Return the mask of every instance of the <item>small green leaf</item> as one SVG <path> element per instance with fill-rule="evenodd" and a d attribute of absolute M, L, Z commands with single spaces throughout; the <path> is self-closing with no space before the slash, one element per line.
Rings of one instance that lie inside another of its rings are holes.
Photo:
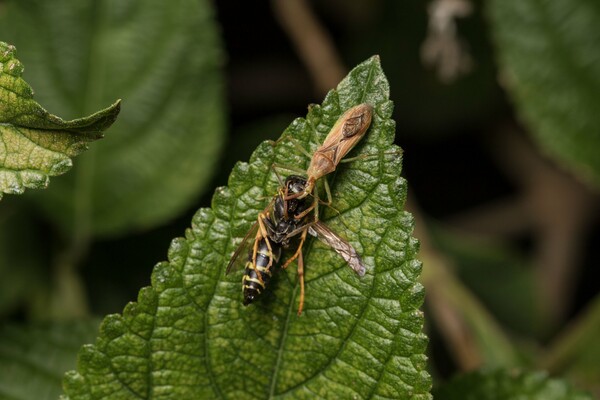
<path fill-rule="evenodd" d="M 3 193 L 20 194 L 27 188 L 39 189 L 48 187 L 49 177 L 64 174 L 72 165 L 71 158 L 86 150 L 88 143 L 102 137 L 102 132 L 114 122 L 120 110 L 119 102 L 90 116 L 70 121 L 65 121 L 58 117 L 49 113 L 33 99 L 33 90 L 22 78 L 23 66 L 16 58 L 16 48 L 0 41 L 0 199 Z"/>
<path fill-rule="evenodd" d="M 311 106 L 306 119 L 297 118 L 283 134 L 293 136 L 304 148 L 315 151 L 342 112 L 352 106 L 366 101 L 374 106 L 373 122 L 364 140 L 351 154 L 377 155 L 342 165 L 330 180 L 336 212 L 326 213 L 327 224 L 354 245 L 367 265 L 367 275 L 359 279 L 338 255 L 317 241 L 310 241 L 304 248 L 306 271 L 306 300 L 303 316 L 296 316 L 299 292 L 295 267 L 276 273 L 262 299 L 246 308 L 241 303 L 241 270 L 225 276 L 225 268 L 237 244 L 276 190 L 278 183 L 270 167 L 275 163 L 306 168 L 309 160 L 289 141 L 261 143 L 248 164 L 238 163 L 230 176 L 229 186 L 217 189 L 210 209 L 199 209 L 185 237 L 172 241 L 167 262 L 157 264 L 152 275 L 152 286 L 140 290 L 137 303 L 128 304 L 122 315 L 106 316 L 96 343 L 80 350 L 77 370 L 65 375 L 64 388 L 70 399 L 135 398 L 211 399 L 216 398 L 383 398 L 428 399 L 431 381 L 425 369 L 427 337 L 422 333 L 423 316 L 419 308 L 423 301 L 423 288 L 418 282 L 422 264 L 415 258 L 419 243 L 412 237 L 413 219 L 404 209 L 406 182 L 400 177 L 401 159 L 393 145 L 395 124 L 391 118 L 393 106 L 389 99 L 389 86 L 377 56 L 357 66 L 320 105 Z"/>
<path fill-rule="evenodd" d="M 591 183 L 600 186 L 600 114 L 598 110 L 600 85 L 600 12 L 597 0 L 559 0 L 549 1 L 527 0 L 491 0 L 488 4 L 504 82 L 512 95 L 524 120 L 542 148 Z"/>
<path fill-rule="evenodd" d="M 558 379 L 552 379 L 544 372 L 527 372 L 512 370 L 496 370 L 492 371 L 479 371 L 459 376 L 435 391 L 435 399 L 444 400 L 518 400 L 522 399 L 533 400 L 593 400 L 590 395 L 576 390 L 566 382 Z"/>
<path fill-rule="evenodd" d="M 0 16 L 0 36 L 21 47 L 20 58 L 28 64 L 27 79 L 39 92 L 39 101 L 64 115 L 77 115 L 119 97 L 126 105 L 112 130 L 110 139 L 98 144 L 75 165 L 75 171 L 51 187 L 36 203 L 56 225 L 72 235 L 79 235 L 81 230 L 100 236 L 121 235 L 129 231 L 149 228 L 168 221 L 190 207 L 211 179 L 224 143 L 224 112 L 221 46 L 211 4 L 208 0 L 132 0 L 115 2 L 111 0 L 55 0 L 50 2 L 35 0 L 4 0 Z"/>
<path fill-rule="evenodd" d="M 54 400 L 61 394 L 61 379 L 64 372 L 74 367 L 75 354 L 82 344 L 92 341 L 98 326 L 98 321 L 79 321 L 47 324 L 40 324 L 28 327 L 11 325 L 0 327 L 0 398 L 15 400 Z"/>

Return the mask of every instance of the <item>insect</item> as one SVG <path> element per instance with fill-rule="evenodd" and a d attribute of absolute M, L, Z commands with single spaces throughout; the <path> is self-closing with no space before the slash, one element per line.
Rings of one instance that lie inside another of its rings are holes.
<path fill-rule="evenodd" d="M 285 201 L 286 196 L 302 192 L 307 184 L 307 179 L 300 176 L 292 175 L 286 178 L 285 182 L 276 195 L 264 211 L 260 213 L 257 221 L 246 235 L 230 261 L 226 273 L 230 272 L 245 249 L 249 250 L 242 281 L 244 305 L 250 304 L 265 290 L 281 257 L 282 249 L 291 247 L 291 241 L 299 235 L 299 243 L 294 254 L 280 267 L 284 269 L 297 258 L 298 262 L 298 275 L 300 283 L 300 293 L 298 315 L 302 313 L 305 295 L 304 282 L 304 261 L 302 251 L 308 233 L 318 238 L 337 252 L 359 276 L 364 276 L 366 269 L 355 249 L 346 241 L 333 232 L 329 227 L 320 221 L 313 220 L 304 212 L 311 206 L 305 199 L 293 198 Z M 255 237 L 253 247 L 249 249 L 250 239 L 254 233 Z"/>
<path fill-rule="evenodd" d="M 230 272 L 244 250 L 248 248 L 250 238 L 254 235 L 253 247 L 249 250 L 242 284 L 244 297 L 243 304 L 248 305 L 265 290 L 284 249 L 290 248 L 292 239 L 299 235 L 299 243 L 293 256 L 284 263 L 282 268 L 286 268 L 293 260 L 298 259 L 298 275 L 300 283 L 300 296 L 298 314 L 301 314 L 304 302 L 304 264 L 302 249 L 308 233 L 318 238 L 337 252 L 359 276 L 365 275 L 365 267 L 355 249 L 346 241 L 333 232 L 327 225 L 319 221 L 318 210 L 319 197 L 317 193 L 313 193 L 316 181 L 322 177 L 334 171 L 343 158 L 365 134 L 372 120 L 373 106 L 364 103 L 348 109 L 336 122 L 323 143 L 313 154 L 307 173 L 307 179 L 297 175 L 288 176 L 276 195 L 263 212 L 259 213 L 257 221 L 246 235 L 229 262 L 226 273 Z M 326 181 L 325 184 L 330 205 L 331 195 Z M 307 198 L 310 194 L 315 198 L 311 205 Z M 312 210 L 312 221 L 309 215 Z"/>
<path fill-rule="evenodd" d="M 285 181 L 267 207 L 260 213 L 255 223 L 246 235 L 229 262 L 226 273 L 230 273 L 244 251 L 249 250 L 242 282 L 244 305 L 252 303 L 266 288 L 274 271 L 274 267 L 278 265 L 283 248 L 289 248 L 293 239 L 300 234 L 300 242 L 294 255 L 286 261 L 283 268 L 287 267 L 294 259 L 298 259 L 298 268 L 303 289 L 303 261 L 301 249 L 307 234 L 306 225 L 310 220 L 306 213 L 303 217 L 297 218 L 310 205 L 303 199 L 296 199 L 284 200 L 285 197 L 303 190 L 306 184 L 306 179 L 291 174 Z M 254 241 L 249 240 L 254 234 Z"/>
<path fill-rule="evenodd" d="M 314 197 L 313 205 L 306 210 L 306 214 L 313 208 L 315 208 L 315 219 L 318 220 L 318 205 L 319 201 L 318 194 L 313 191 L 317 180 L 326 175 L 336 170 L 337 166 L 345 156 L 358 142 L 364 136 L 372 121 L 373 108 L 370 104 L 362 103 L 347 110 L 336 122 L 328 134 L 323 143 L 313 154 L 308 168 L 306 171 L 307 179 L 307 183 L 303 191 L 289 195 L 284 200 L 289 200 L 294 198 L 301 199 L 311 195 Z M 328 200 L 327 204 L 331 204 L 331 196 L 328 184 L 325 181 L 325 188 L 327 192 Z"/>

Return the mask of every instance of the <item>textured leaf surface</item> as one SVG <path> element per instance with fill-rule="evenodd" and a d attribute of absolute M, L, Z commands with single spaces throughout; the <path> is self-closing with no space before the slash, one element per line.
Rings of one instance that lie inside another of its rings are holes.
<path fill-rule="evenodd" d="M 65 173 L 72 165 L 72 158 L 87 149 L 87 144 L 101 137 L 102 132 L 112 124 L 118 115 L 120 107 L 118 102 L 107 108 L 87 117 L 70 121 L 66 121 L 48 112 L 33 100 L 33 90 L 22 78 L 23 66 L 16 56 L 15 46 L 0 42 L 0 199 L 3 193 L 20 194 L 27 188 L 46 188 L 49 182 L 49 177 Z"/>
<path fill-rule="evenodd" d="M 494 0 L 488 2 L 501 66 L 507 84 L 525 121 L 540 144 L 547 152 L 570 167 L 580 176 L 600 186 L 600 114 L 598 110 L 600 87 L 600 5 L 597 0 L 560 0 L 550 1 L 528 0 Z"/>
<path fill-rule="evenodd" d="M 0 11 L 0 36 L 22 47 L 20 55 L 28 65 L 27 76 L 43 97 L 39 100 L 66 115 L 77 115 L 115 98 L 122 98 L 125 106 L 117 124 L 113 127 L 111 137 L 84 157 L 72 176 L 58 182 L 39 203 L 50 217 L 68 231 L 88 220 L 92 233 L 107 235 L 156 225 L 177 215 L 194 200 L 211 176 L 223 143 L 223 105 L 219 65 L 221 54 L 211 8 L 207 0 L 126 0 L 122 1 L 94 0 L 71 1 L 9 0 Z"/>
<path fill-rule="evenodd" d="M 20 326 L 5 326 L 0 329 L 0 398 L 15 400 L 54 400 L 61 394 L 61 379 L 65 371 L 75 367 L 75 354 L 82 344 L 92 341 L 97 330 L 98 325 L 97 321 L 58 323 L 26 327 Z"/>
<path fill-rule="evenodd" d="M 470 373 L 456 378 L 435 392 L 435 398 L 441 400 L 515 400 L 519 399 L 536 400 L 593 400 L 590 395 L 576 390 L 566 382 L 558 379 L 550 379 L 546 373 L 540 372 L 525 372 L 517 371 L 497 370 Z"/>
<path fill-rule="evenodd" d="M 299 291 L 294 267 L 275 275 L 262 299 L 246 308 L 241 305 L 241 271 L 225 276 L 224 270 L 236 245 L 276 190 L 277 182 L 269 167 L 274 163 L 306 167 L 308 160 L 288 141 L 261 144 L 248 163 L 238 163 L 230 176 L 229 186 L 217 189 L 211 208 L 198 210 L 185 237 L 174 240 L 169 250 L 169 261 L 158 264 L 152 273 L 152 287 L 141 289 L 137 303 L 128 304 L 122 315 L 111 315 L 105 319 L 95 345 L 84 347 L 79 354 L 78 369 L 66 375 L 64 386 L 70 399 L 143 398 L 186 399 L 239 398 L 429 398 L 430 378 L 425 371 L 427 339 L 422 332 L 423 318 L 419 308 L 423 300 L 423 287 L 417 282 L 422 266 L 415 258 L 418 244 L 411 236 L 413 220 L 403 209 L 407 184 L 400 176 L 401 158 L 378 153 L 393 149 L 394 128 L 388 84 L 376 56 L 355 68 L 323 102 L 310 108 L 307 118 L 295 120 L 284 133 L 294 137 L 306 148 L 312 150 L 322 141 L 339 116 L 349 107 L 365 101 L 374 105 L 375 115 L 367 136 L 356 151 L 380 155 L 343 165 L 331 180 L 335 207 L 340 213 L 331 212 L 328 224 L 352 243 L 362 255 L 367 267 L 367 275 L 359 279 L 334 252 L 315 241 L 305 246 L 306 290 L 305 312 L 299 318 L 296 314 Z"/>

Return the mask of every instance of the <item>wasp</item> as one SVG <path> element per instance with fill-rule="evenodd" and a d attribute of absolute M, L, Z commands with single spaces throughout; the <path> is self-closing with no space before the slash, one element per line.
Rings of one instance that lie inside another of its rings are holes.
<path fill-rule="evenodd" d="M 248 249 L 248 256 L 242 281 L 243 297 L 243 304 L 247 305 L 253 302 L 266 288 L 280 260 L 283 250 L 291 247 L 292 240 L 299 236 L 299 242 L 293 255 L 280 268 L 285 269 L 292 262 L 297 259 L 300 288 L 298 315 L 302 313 L 305 295 L 304 282 L 304 261 L 302 251 L 308 233 L 318 238 L 337 252 L 359 276 L 364 276 L 366 268 L 356 250 L 346 241 L 333 232 L 326 224 L 311 217 L 305 211 L 311 208 L 311 204 L 304 198 L 292 198 L 286 201 L 286 197 L 303 192 L 308 184 L 306 178 L 295 175 L 289 175 L 279 189 L 277 194 L 263 212 L 259 213 L 258 219 L 246 235 L 229 262 L 226 273 L 230 272 L 246 249 Z M 249 248 L 251 243 L 250 238 L 254 235 L 253 247 Z"/>
<path fill-rule="evenodd" d="M 258 219 L 246 235 L 229 262 L 226 272 L 227 275 L 250 244 L 250 237 L 254 236 L 253 247 L 249 249 L 242 283 L 244 300 L 243 304 L 248 305 L 264 291 L 274 271 L 274 267 L 279 264 L 283 249 L 290 248 L 292 240 L 299 236 L 299 243 L 294 254 L 282 265 L 283 270 L 297 258 L 300 295 L 298 314 L 302 312 L 304 301 L 304 264 L 302 249 L 308 233 L 317 237 L 337 252 L 359 276 L 364 276 L 366 268 L 356 250 L 345 240 L 340 237 L 327 226 L 319 220 L 318 211 L 319 199 L 317 193 L 313 193 L 316 181 L 322 177 L 334 171 L 343 158 L 365 134 L 371 123 L 373 109 L 371 105 L 365 103 L 353 107 L 346 111 L 336 122 L 323 143 L 313 154 L 309 167 L 306 172 L 307 178 L 296 175 L 289 175 L 283 184 L 280 178 L 280 187 L 277 194 L 263 212 L 259 213 Z M 331 203 L 331 194 L 325 181 L 329 203 Z M 307 198 L 310 194 L 315 198 L 312 204 Z"/>
<path fill-rule="evenodd" d="M 256 222 L 248 232 L 232 257 L 225 273 L 229 273 L 247 248 L 249 250 L 242 282 L 243 294 L 243 304 L 247 305 L 253 302 L 266 288 L 274 272 L 274 268 L 280 261 L 282 250 L 291 247 L 291 242 L 299 235 L 300 242 L 294 255 L 284 264 L 283 268 L 287 267 L 293 260 L 298 259 L 298 268 L 303 288 L 303 260 L 301 250 L 307 234 L 306 226 L 311 218 L 304 212 L 310 205 L 305 199 L 296 199 L 284 200 L 286 196 L 294 195 L 305 189 L 306 179 L 291 174 L 280 187 L 277 194 L 259 215 Z M 254 236 L 254 241 L 249 240 Z"/>

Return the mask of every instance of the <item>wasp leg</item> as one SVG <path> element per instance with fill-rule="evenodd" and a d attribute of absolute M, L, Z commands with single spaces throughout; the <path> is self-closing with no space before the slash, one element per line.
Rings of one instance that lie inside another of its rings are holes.
<path fill-rule="evenodd" d="M 308 229 L 303 229 L 303 232 L 297 249 L 293 256 L 292 256 L 283 264 L 282 268 L 285 269 L 297 258 L 302 255 L 302 248 L 307 235 Z"/>
<path fill-rule="evenodd" d="M 300 298 L 299 305 L 298 314 L 299 316 L 302 312 L 304 301 L 304 295 L 305 291 L 304 286 L 304 267 L 302 251 L 303 246 L 308 233 L 308 229 L 304 229 L 300 241 L 300 243 L 294 255 L 289 259 L 285 263 L 282 268 L 286 268 L 292 261 L 298 258 L 298 276 L 300 283 Z"/>
<path fill-rule="evenodd" d="M 258 250 L 258 244 L 260 240 L 264 238 L 268 238 L 268 233 L 266 225 L 268 221 L 268 217 L 264 213 L 260 213 L 258 218 L 259 228 L 256 235 L 255 241 L 253 247 L 253 255 L 252 260 L 253 264 L 256 268 L 256 262 Z M 270 240 L 266 240 L 265 242 L 268 248 L 269 254 L 273 254 Z M 266 267 L 267 269 L 271 268 L 273 261 L 273 257 L 269 257 L 269 262 Z M 264 284 L 264 282 L 262 278 L 262 274 L 256 273 L 257 276 L 260 282 Z"/>
<path fill-rule="evenodd" d="M 309 230 L 307 229 L 316 223 L 316 221 L 311 221 L 302 226 L 298 228 L 297 228 L 289 233 L 288 232 L 288 237 L 290 237 L 290 238 L 304 231 Z"/>
<path fill-rule="evenodd" d="M 305 217 L 307 215 L 313 210 L 315 209 L 318 210 L 318 208 L 316 208 L 316 203 L 312 203 L 314 204 L 302 212 L 294 216 L 295 219 L 301 219 Z M 318 220 L 318 217 L 315 210 L 315 219 Z"/>
<path fill-rule="evenodd" d="M 304 269 L 303 256 L 301 252 L 298 258 L 298 275 L 300 283 L 300 295 L 298 311 L 298 316 L 300 316 L 302 312 L 304 303 L 305 292 L 304 281 Z M 306 236 L 306 230 L 304 236 Z"/>

